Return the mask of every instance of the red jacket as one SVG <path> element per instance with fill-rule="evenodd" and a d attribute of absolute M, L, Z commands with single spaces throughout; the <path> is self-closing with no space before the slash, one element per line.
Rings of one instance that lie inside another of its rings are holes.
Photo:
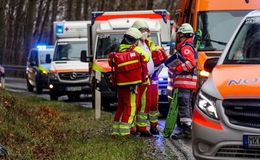
<path fill-rule="evenodd" d="M 195 52 L 193 48 L 189 45 L 185 45 L 185 43 L 189 42 L 194 44 L 194 42 L 192 38 L 190 38 L 185 41 L 179 43 L 176 48 L 177 48 L 182 55 L 186 60 L 185 63 L 179 64 L 181 65 L 176 66 L 175 71 L 176 76 L 174 80 L 174 89 L 175 87 L 180 88 L 189 88 L 194 89 L 196 88 L 197 78 L 196 74 L 194 74 L 196 65 L 197 65 L 196 61 L 197 61 L 194 56 Z"/>

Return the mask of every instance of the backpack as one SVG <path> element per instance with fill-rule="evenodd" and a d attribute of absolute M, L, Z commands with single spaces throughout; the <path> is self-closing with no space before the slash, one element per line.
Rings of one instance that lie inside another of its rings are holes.
<path fill-rule="evenodd" d="M 144 61 L 145 57 L 137 52 L 132 50 L 128 50 L 122 53 L 118 52 L 111 52 L 109 55 L 109 64 L 114 72 L 112 80 L 112 84 L 116 85 L 117 86 L 127 86 L 141 84 L 145 82 L 146 82 L 148 76 L 147 63 L 148 62 Z"/>

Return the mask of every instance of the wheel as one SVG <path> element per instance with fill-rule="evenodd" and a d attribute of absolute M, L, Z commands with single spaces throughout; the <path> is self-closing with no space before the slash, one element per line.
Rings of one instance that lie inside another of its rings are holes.
<path fill-rule="evenodd" d="M 95 109 L 95 91 L 92 91 L 92 108 Z"/>
<path fill-rule="evenodd" d="M 34 88 L 29 82 L 27 79 L 27 89 L 29 92 L 33 92 L 33 88 Z"/>
<path fill-rule="evenodd" d="M 110 111 L 111 109 L 110 101 L 106 99 L 105 99 L 101 101 L 101 105 L 104 111 Z"/>
<path fill-rule="evenodd" d="M 91 92 L 92 94 L 92 108 L 95 109 L 95 95 L 96 83 L 93 77 L 92 82 Z"/>
<path fill-rule="evenodd" d="M 43 91 L 42 87 L 40 87 L 37 83 L 36 86 L 36 90 L 37 94 L 42 94 L 42 89 Z"/>
<path fill-rule="evenodd" d="M 58 96 L 54 93 L 50 93 L 50 99 L 53 100 L 58 100 Z"/>
<path fill-rule="evenodd" d="M 80 94 L 69 94 L 67 95 L 69 99 L 69 100 L 73 100 L 73 101 L 81 99 L 80 98 Z"/>

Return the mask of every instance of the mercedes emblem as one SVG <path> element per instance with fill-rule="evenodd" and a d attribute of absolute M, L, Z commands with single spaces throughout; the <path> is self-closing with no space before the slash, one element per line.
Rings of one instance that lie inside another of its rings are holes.
<path fill-rule="evenodd" d="M 77 77 L 77 73 L 76 72 L 72 72 L 71 76 L 70 74 L 70 79 L 73 80 L 75 80 Z"/>

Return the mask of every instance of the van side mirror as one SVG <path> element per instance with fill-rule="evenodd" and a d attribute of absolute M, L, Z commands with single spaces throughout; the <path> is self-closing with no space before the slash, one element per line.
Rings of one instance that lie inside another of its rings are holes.
<path fill-rule="evenodd" d="M 45 59 L 46 63 L 51 63 L 51 58 L 50 54 L 47 54 L 46 57 L 46 61 Z"/>
<path fill-rule="evenodd" d="M 213 69 L 216 65 L 218 61 L 219 58 L 209 58 L 211 59 L 207 59 L 204 64 L 204 67 L 205 71 L 210 72 L 211 73 Z"/>
<path fill-rule="evenodd" d="M 82 50 L 81 52 L 80 59 L 81 62 L 88 62 L 86 61 L 87 59 L 87 51 L 86 50 Z"/>
<path fill-rule="evenodd" d="M 83 62 L 92 62 L 93 60 L 93 56 L 88 56 L 87 58 L 87 51 L 86 50 L 82 50 L 81 52 L 80 61 Z"/>

